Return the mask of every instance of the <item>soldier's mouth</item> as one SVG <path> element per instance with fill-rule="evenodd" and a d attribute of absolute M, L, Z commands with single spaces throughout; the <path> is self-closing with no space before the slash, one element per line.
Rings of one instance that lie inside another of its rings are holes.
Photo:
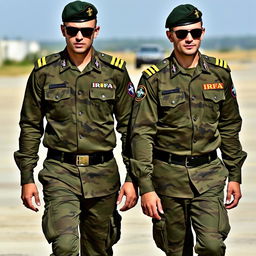
<path fill-rule="evenodd" d="M 191 49 L 197 46 L 195 45 L 185 45 L 186 50 L 187 49 Z"/>
<path fill-rule="evenodd" d="M 74 46 L 77 47 L 83 47 L 85 45 L 82 43 L 75 43 Z"/>

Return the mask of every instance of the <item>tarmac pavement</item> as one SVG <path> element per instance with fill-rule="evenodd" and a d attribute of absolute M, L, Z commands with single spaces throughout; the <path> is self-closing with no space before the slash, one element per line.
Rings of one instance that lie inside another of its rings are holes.
<path fill-rule="evenodd" d="M 0 77 L 0 84 L 0 172 L 0 256 L 45 256 L 50 254 L 51 250 L 44 237 L 41 230 L 41 217 L 43 213 L 43 201 L 37 214 L 23 207 L 20 198 L 19 173 L 13 159 L 13 153 L 18 147 L 19 126 L 18 126 L 20 109 L 24 92 L 27 76 L 20 77 Z M 256 62 L 248 62 L 246 63 L 229 63 L 232 69 L 233 79 L 237 91 L 241 114 L 244 120 L 242 131 L 240 136 L 244 150 L 248 152 L 248 157 L 243 168 L 243 181 L 242 188 L 243 196 L 238 207 L 229 211 L 230 220 L 232 228 L 230 235 L 226 241 L 227 249 L 227 256 L 256 256 L 256 194 L 255 190 L 256 178 L 256 173 L 254 169 L 256 166 L 256 137 L 254 133 L 256 126 L 256 120 L 255 116 L 256 108 L 256 76 L 255 72 L 256 68 Z M 164 255 L 155 245 L 151 236 L 151 220 L 142 214 L 139 203 L 136 207 L 122 214 L 123 219 L 122 226 L 122 237 L 118 244 L 114 246 L 114 255 L 119 256 L 127 256 L 131 255 L 144 256 L 159 256 Z M 115 152 L 120 165 L 120 169 L 122 180 L 124 179 L 124 170 L 120 156 L 120 145 L 119 143 Z M 141 72 L 134 70 L 131 66 L 130 71 L 131 77 L 136 85 Z M 36 174 L 41 168 L 43 159 L 45 155 L 45 149 L 41 147 L 40 152 L 41 159 L 35 171 Z M 39 191 L 41 187 L 39 183 Z"/>

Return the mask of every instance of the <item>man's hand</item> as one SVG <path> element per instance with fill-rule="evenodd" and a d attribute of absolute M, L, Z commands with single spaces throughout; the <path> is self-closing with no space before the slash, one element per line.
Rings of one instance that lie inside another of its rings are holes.
<path fill-rule="evenodd" d="M 242 196 L 240 188 L 240 184 L 237 182 L 232 181 L 228 183 L 227 190 L 226 203 L 225 205 L 226 209 L 231 209 L 237 206 Z"/>
<path fill-rule="evenodd" d="M 38 211 L 38 207 L 37 209 L 33 204 L 32 199 L 34 197 L 35 202 L 37 206 L 40 206 L 40 202 L 39 195 L 36 185 L 33 183 L 28 183 L 30 184 L 26 184 L 22 185 L 21 198 L 23 202 L 24 205 L 28 208 L 36 212 Z"/>
<path fill-rule="evenodd" d="M 154 192 L 149 192 L 142 195 L 141 198 L 141 203 L 143 211 L 144 214 L 153 218 L 160 220 L 161 218 L 159 214 L 159 213 L 163 214 L 164 213 L 163 210 L 161 203 L 161 201 L 157 194 L 153 191 Z"/>
<path fill-rule="evenodd" d="M 126 196 L 126 200 L 125 203 L 120 210 L 120 211 L 124 211 L 128 210 L 136 205 L 138 199 L 138 195 L 137 188 L 132 182 L 125 182 L 121 188 L 117 199 L 117 203 L 118 205 L 120 204 L 122 200 L 124 195 Z"/>

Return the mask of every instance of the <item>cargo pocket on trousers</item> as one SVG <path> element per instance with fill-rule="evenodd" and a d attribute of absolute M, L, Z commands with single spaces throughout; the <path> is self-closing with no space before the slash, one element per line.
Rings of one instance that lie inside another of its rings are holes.
<path fill-rule="evenodd" d="M 224 241 L 224 238 L 225 240 L 230 230 L 230 226 L 229 222 L 228 215 L 227 211 L 224 205 L 222 200 L 219 197 L 219 224 L 218 226 L 219 232 L 222 236 Z"/>
<path fill-rule="evenodd" d="M 52 213 L 52 208 L 50 203 L 49 203 L 46 208 L 43 215 L 42 220 L 42 226 L 43 232 L 48 242 L 49 243 L 50 243 L 58 236 L 57 232 L 54 227 L 54 217 Z"/>
<path fill-rule="evenodd" d="M 157 246 L 158 247 L 165 252 L 169 251 L 168 250 L 168 243 L 167 234 L 166 225 L 166 221 L 164 217 L 161 217 L 161 220 L 152 219 L 153 225 L 153 238 Z"/>
<path fill-rule="evenodd" d="M 110 219 L 109 224 L 108 234 L 106 242 L 106 248 L 108 249 L 112 247 L 113 245 L 119 241 L 121 234 L 121 219 L 122 219 L 120 215 L 116 210 L 113 215 Z"/>

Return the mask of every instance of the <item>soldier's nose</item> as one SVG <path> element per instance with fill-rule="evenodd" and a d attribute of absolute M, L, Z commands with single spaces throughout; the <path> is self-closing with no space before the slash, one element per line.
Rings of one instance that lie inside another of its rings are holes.
<path fill-rule="evenodd" d="M 77 35 L 76 36 L 76 40 L 80 40 L 79 41 L 83 39 L 83 35 L 82 35 L 81 31 L 78 31 Z"/>

